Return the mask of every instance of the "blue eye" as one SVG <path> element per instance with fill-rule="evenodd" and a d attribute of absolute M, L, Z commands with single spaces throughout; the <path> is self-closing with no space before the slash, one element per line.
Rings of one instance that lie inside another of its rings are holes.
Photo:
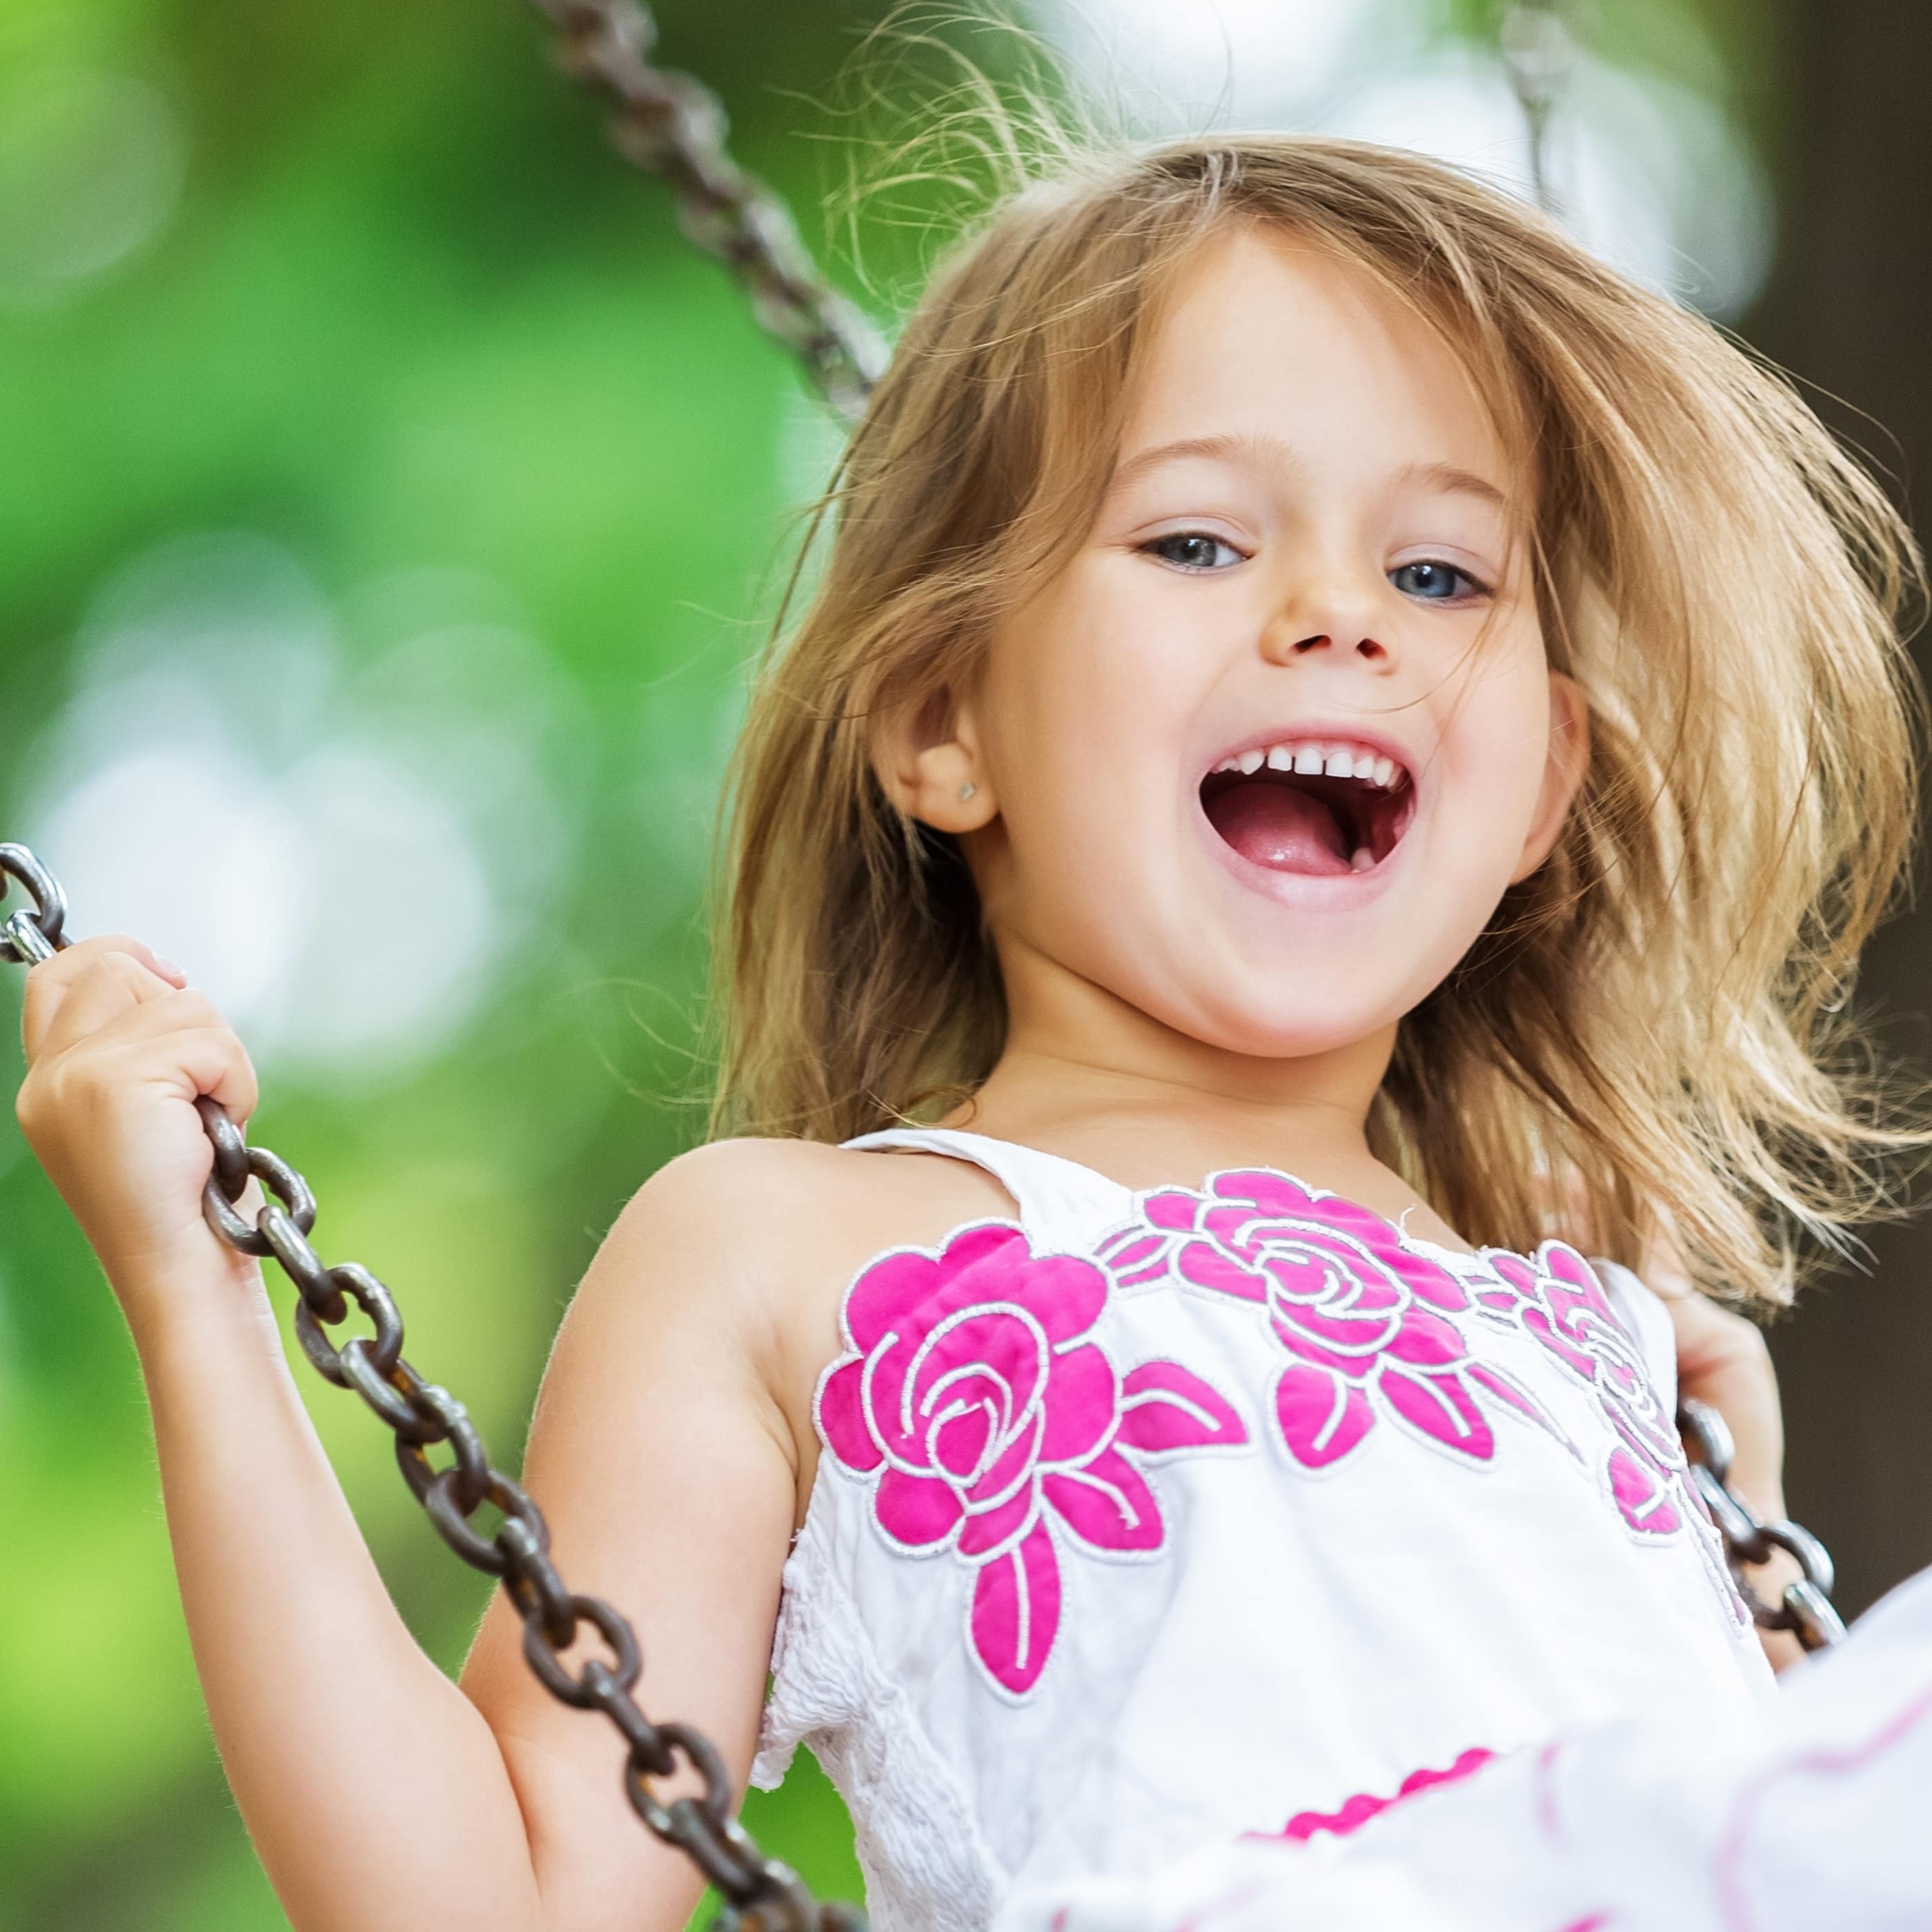
<path fill-rule="evenodd" d="M 1467 572 L 1438 560 L 1421 560 L 1397 567 L 1388 573 L 1390 581 L 1404 593 L 1425 601 L 1453 602 L 1469 596 L 1486 594 L 1486 588 Z"/>
<path fill-rule="evenodd" d="M 1160 536 L 1138 546 L 1139 550 L 1186 572 L 1208 572 L 1225 568 L 1245 560 L 1242 554 L 1226 542 L 1203 531 L 1180 531 Z"/>

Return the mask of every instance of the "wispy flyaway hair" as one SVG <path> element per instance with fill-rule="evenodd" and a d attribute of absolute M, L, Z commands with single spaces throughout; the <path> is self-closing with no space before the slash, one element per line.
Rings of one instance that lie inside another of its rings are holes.
<path fill-rule="evenodd" d="M 1589 770 L 1556 853 L 1503 899 L 1483 936 L 1450 978 L 1408 1016 L 1370 1124 L 1372 1142 L 1471 1240 L 1525 1248 L 1551 1232 L 1556 1193 L 1599 1252 L 1632 1263 L 1665 1230 L 1712 1292 L 1765 1304 L 1789 1300 L 1804 1252 L 1887 1208 L 1885 1159 L 1926 1138 L 1886 1107 L 1845 1008 L 1858 950 L 1900 886 L 1917 799 L 1919 700 L 1899 638 L 1922 583 L 1911 538 L 1884 496 L 1785 382 L 1697 316 L 1613 272 L 1533 208 L 1468 176 L 1413 154 L 1333 140 L 1221 134 L 1062 158 L 953 248 L 918 303 L 820 513 L 830 541 L 809 607 L 782 625 L 759 677 L 738 759 L 729 836 L 729 929 L 719 951 L 723 1040 L 718 1129 L 832 1140 L 957 1105 L 990 1070 L 1004 1040 L 1003 994 L 970 875 L 955 848 L 893 808 L 870 766 L 874 720 L 970 686 L 994 624 L 1046 582 L 1090 529 L 1118 448 L 1125 399 L 1164 298 L 1202 248 L 1246 224 L 1334 251 L 1431 320 L 1458 353 L 1535 482 L 1532 550 L 1550 662 L 1582 686 L 1592 712 Z"/>

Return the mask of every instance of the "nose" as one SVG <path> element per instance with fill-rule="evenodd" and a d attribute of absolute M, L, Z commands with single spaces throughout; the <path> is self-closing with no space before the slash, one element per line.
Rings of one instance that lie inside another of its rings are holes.
<path fill-rule="evenodd" d="M 1277 609 L 1264 626 L 1260 642 L 1264 656 L 1270 662 L 1286 664 L 1306 659 L 1351 660 L 1382 669 L 1392 664 L 1394 658 L 1389 641 L 1373 634 L 1383 627 L 1373 602 L 1358 586 L 1334 577 L 1317 582 L 1304 582 Z"/>

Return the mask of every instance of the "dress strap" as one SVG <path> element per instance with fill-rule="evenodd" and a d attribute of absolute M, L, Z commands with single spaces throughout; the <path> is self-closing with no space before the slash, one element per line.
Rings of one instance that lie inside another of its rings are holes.
<path fill-rule="evenodd" d="M 852 1150 L 908 1149 L 946 1156 L 977 1166 L 997 1178 L 1018 1204 L 1022 1225 L 1057 1248 L 1082 1247 L 1126 1217 L 1134 1198 L 1130 1189 L 1080 1163 L 1016 1143 L 958 1130 L 907 1127 L 881 1130 L 843 1143 Z"/>

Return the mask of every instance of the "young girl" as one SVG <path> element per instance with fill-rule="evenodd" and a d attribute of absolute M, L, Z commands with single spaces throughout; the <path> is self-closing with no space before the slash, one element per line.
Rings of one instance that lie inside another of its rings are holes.
<path fill-rule="evenodd" d="M 574 1300 L 540 1400 L 526 1466 L 564 1570 L 638 1618 L 650 1708 L 694 1721 L 761 1783 L 807 1742 L 849 1800 L 878 1929 L 1210 1924 L 1516 1927 L 1726 1924 L 1702 1864 L 1810 1702 L 1784 1700 L 1687 1476 L 1672 1420 L 1680 1385 L 1726 1408 L 1750 1501 L 1779 1514 L 1775 1391 L 1755 1328 L 1703 1297 L 1763 1310 L 1790 1298 L 1800 1235 L 1826 1238 L 1874 1204 L 1868 1156 L 1898 1143 L 1844 1070 L 1846 986 L 1900 870 L 1914 788 L 1910 698 L 1895 626 L 1914 561 L 1898 519 L 1790 391 L 1696 318 L 1619 278 L 1525 206 L 1419 158 L 1335 142 L 1258 135 L 1184 140 L 1077 164 L 1013 198 L 934 281 L 844 462 L 823 583 L 765 672 L 736 761 L 721 1119 L 738 1130 L 652 1178 L 620 1220 Z M 183 1597 L 227 1774 L 297 1932 L 389 1932 L 424 1900 L 471 1932 L 671 1932 L 697 1880 L 629 1816 L 609 1732 L 554 1705 L 524 1669 L 514 1614 L 493 1608 L 458 1690 L 418 1652 L 390 1604 L 287 1378 L 257 1274 L 206 1232 L 200 1094 L 248 1115 L 255 1083 L 236 1038 L 167 964 L 125 938 L 80 944 L 31 975 L 22 1120 L 106 1267 L 146 1371 Z M 1932 1678 L 1921 1611 L 1906 1643 L 1857 1636 L 1812 1679 L 1898 1700 Z M 1803 1824 L 1778 1832 L 1786 1903 L 1835 1870 Z M 1900 1829 L 1880 1867 L 1932 1912 L 1932 1870 Z M 1862 1893 L 1801 1924 L 1887 1924 Z M 1694 1764 L 1724 1802 L 1708 1820 L 1686 1795 Z"/>

